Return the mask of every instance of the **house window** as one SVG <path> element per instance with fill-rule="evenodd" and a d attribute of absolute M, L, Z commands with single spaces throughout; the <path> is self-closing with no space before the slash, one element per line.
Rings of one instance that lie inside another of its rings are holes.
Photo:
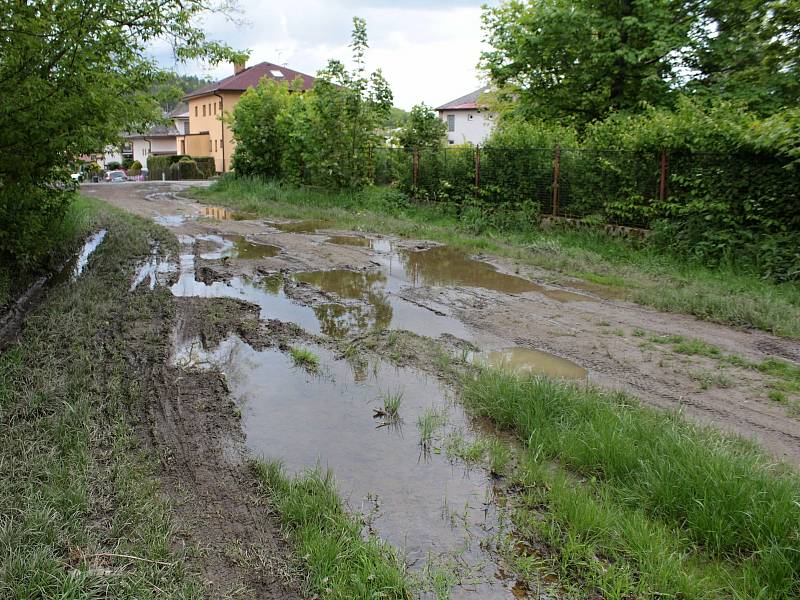
<path fill-rule="evenodd" d="M 212 150 L 212 143 L 210 139 L 209 140 L 209 152 L 213 151 Z"/>
<path fill-rule="evenodd" d="M 181 139 L 180 144 L 181 149 L 180 154 L 184 155 L 185 153 L 185 141 Z"/>
<path fill-rule="evenodd" d="M 217 113 L 217 105 L 215 102 L 213 105 L 214 111 L 215 116 Z"/>
<path fill-rule="evenodd" d="M 214 140 L 214 152 L 217 152 L 218 150 L 218 145 L 217 140 Z"/>
<path fill-rule="evenodd" d="M 220 111 L 222 110 L 223 106 L 223 102 L 221 99 L 219 102 L 219 107 Z"/>
<path fill-rule="evenodd" d="M 194 110 L 195 114 L 195 117 L 198 117 L 198 107 L 199 106 L 195 105 L 195 112 Z"/>
<path fill-rule="evenodd" d="M 206 115 L 206 106 L 204 103 L 203 108 L 203 117 L 207 116 Z"/>
<path fill-rule="evenodd" d="M 455 115 L 450 114 L 452 115 L 447 115 L 447 124 L 448 132 L 454 132 L 455 130 Z"/>

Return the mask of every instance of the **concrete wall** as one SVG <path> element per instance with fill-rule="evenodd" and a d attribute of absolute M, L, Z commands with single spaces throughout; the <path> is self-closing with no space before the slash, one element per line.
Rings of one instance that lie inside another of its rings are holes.
<path fill-rule="evenodd" d="M 487 110 L 475 110 L 462 110 L 440 111 L 440 117 L 446 124 L 448 120 L 448 115 L 453 115 L 455 123 L 454 131 L 447 131 L 448 144 L 462 144 L 469 143 L 475 145 L 480 145 L 488 138 L 492 131 L 494 126 L 495 114 L 488 111 Z"/>

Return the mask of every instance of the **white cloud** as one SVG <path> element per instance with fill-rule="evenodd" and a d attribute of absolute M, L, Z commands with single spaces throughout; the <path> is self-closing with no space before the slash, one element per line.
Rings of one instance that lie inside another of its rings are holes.
<path fill-rule="evenodd" d="M 370 44 L 368 63 L 370 69 L 380 67 L 391 85 L 395 98 L 395 105 L 407 109 L 420 101 L 435 106 L 481 87 L 480 75 L 476 68 L 482 47 L 479 3 L 466 0 L 434 3 L 410 0 L 401 4 L 387 1 L 365 2 L 341 0 L 295 0 L 291 2 L 240 0 L 242 23 L 231 22 L 221 15 L 208 15 L 202 23 L 210 38 L 223 41 L 238 49 L 251 49 L 249 64 L 265 61 L 284 63 L 291 68 L 314 75 L 332 57 L 347 62 L 350 54 L 348 45 L 353 15 L 366 18 Z M 179 67 L 180 72 L 211 75 L 216 78 L 228 75 L 232 71 L 230 65 L 221 65 L 212 69 L 199 63 Z M 172 66 L 166 53 L 159 52 L 163 64 Z"/>

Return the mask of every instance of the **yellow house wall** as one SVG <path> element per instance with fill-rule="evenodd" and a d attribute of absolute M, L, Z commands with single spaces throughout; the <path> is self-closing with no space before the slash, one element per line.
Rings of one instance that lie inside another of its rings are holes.
<path fill-rule="evenodd" d="M 222 99 L 222 110 L 220 106 L 220 97 L 212 94 L 189 99 L 189 130 L 190 134 L 208 133 L 208 143 L 201 153 L 194 153 L 202 151 L 193 144 L 191 152 L 187 141 L 187 153 L 196 156 L 214 156 L 217 172 L 227 172 L 230 168 L 231 160 L 235 146 L 230 129 L 221 119 L 223 112 L 228 113 L 232 112 L 240 97 L 240 92 L 220 92 Z"/>

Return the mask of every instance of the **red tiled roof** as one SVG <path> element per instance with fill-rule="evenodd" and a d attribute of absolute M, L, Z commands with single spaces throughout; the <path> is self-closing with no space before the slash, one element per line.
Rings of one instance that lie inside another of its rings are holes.
<path fill-rule="evenodd" d="M 484 107 L 478 104 L 478 100 L 481 94 L 488 91 L 489 87 L 487 86 L 451 101 L 434 109 L 437 111 L 460 110 L 473 110 Z"/>
<path fill-rule="evenodd" d="M 237 74 L 232 75 L 219 81 L 202 87 L 187 94 L 183 100 L 222 91 L 243 91 L 251 87 L 257 86 L 261 79 L 265 77 L 278 81 L 285 81 L 291 84 L 297 77 L 301 79 L 301 89 L 305 91 L 313 87 L 315 78 L 286 67 L 267 62 L 263 62 L 246 68 Z M 273 71 L 282 73 L 282 76 L 277 76 Z"/>

